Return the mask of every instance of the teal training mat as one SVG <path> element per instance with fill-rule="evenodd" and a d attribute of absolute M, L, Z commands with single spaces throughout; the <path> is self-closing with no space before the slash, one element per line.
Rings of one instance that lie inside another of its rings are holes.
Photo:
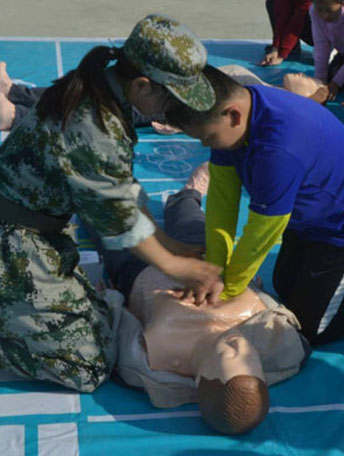
<path fill-rule="evenodd" d="M 151 456 L 155 455 L 164 456 L 344 456 L 344 341 L 331 344 L 314 351 L 310 360 L 299 375 L 270 388 L 271 405 L 268 415 L 261 425 L 246 435 L 233 438 L 220 435 L 208 427 L 201 418 L 196 404 L 170 409 L 156 409 L 150 403 L 145 393 L 109 381 L 92 394 L 81 394 L 49 383 L 21 380 L 3 372 L 0 376 L 0 456 Z M 181 189 L 194 167 L 209 159 L 209 150 L 201 146 L 198 141 L 183 135 L 159 136 L 149 127 L 139 129 L 139 143 L 135 152 L 134 174 L 141 182 L 150 197 L 150 209 L 158 221 L 162 224 L 162 208 L 167 196 Z M 0 38 L 0 59 L 7 62 L 9 75 L 19 82 L 32 86 L 46 85 L 76 66 L 81 58 L 89 49 L 98 44 L 108 44 L 107 39 L 27 38 Z M 217 66 L 234 63 L 245 66 L 269 83 L 280 84 L 286 72 L 302 72 L 313 76 L 312 50 L 305 46 L 299 60 L 286 60 L 281 66 L 264 68 L 256 65 L 263 56 L 265 43 L 254 41 L 214 41 L 204 41 L 209 53 L 209 63 Z M 259 272 L 268 291 L 272 292 L 271 275 L 278 247 L 271 251 Z M 80 252 L 93 252 L 93 246 L 80 230 Z M 248 196 L 244 194 L 239 224 L 241 230 L 247 216 Z M 344 109 L 338 101 L 327 107 L 344 120 Z M 117 45 L 124 40 L 114 40 Z"/>

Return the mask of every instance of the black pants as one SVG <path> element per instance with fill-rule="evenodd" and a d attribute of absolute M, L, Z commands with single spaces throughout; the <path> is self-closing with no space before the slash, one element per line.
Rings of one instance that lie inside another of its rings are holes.
<path fill-rule="evenodd" d="M 283 242 L 276 263 L 273 275 L 273 284 L 282 301 L 298 318 L 302 326 L 302 332 L 312 344 L 322 344 L 344 337 L 344 295 L 336 294 L 340 289 L 340 285 L 344 275 L 344 247 L 316 242 L 309 242 L 299 238 L 296 232 L 291 230 L 286 230 L 283 236 Z M 319 325 L 323 317 L 330 304 L 339 304 L 332 319 L 322 332 L 319 332 Z"/>
<path fill-rule="evenodd" d="M 300 40 L 301 39 L 306 43 L 312 46 L 314 45 L 312 34 L 312 32 L 311 21 L 310 16 L 308 11 L 305 17 L 304 27 L 300 36 Z M 269 18 L 272 29 L 274 32 L 275 25 L 274 27 L 275 22 L 274 17 L 274 0 L 266 0 L 266 8 Z"/>
<path fill-rule="evenodd" d="M 336 74 L 343 65 L 344 63 L 344 55 L 339 53 L 337 53 L 329 64 L 328 70 L 327 81 L 329 83 L 330 83 Z M 341 88 L 343 89 L 343 85 Z"/>

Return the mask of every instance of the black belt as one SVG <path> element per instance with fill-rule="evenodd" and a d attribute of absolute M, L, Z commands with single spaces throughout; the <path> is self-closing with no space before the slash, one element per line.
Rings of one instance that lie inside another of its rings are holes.
<path fill-rule="evenodd" d="M 11 224 L 18 225 L 33 231 L 45 234 L 58 234 L 64 229 L 70 218 L 61 217 L 57 217 L 49 215 L 45 215 L 39 212 L 34 211 L 14 203 L 0 195 L 0 219 Z"/>

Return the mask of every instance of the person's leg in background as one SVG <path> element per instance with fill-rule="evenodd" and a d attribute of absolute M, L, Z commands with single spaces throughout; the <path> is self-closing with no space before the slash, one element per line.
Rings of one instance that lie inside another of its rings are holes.
<path fill-rule="evenodd" d="M 45 87 L 32 87 L 32 88 L 19 84 L 13 84 L 8 94 L 8 98 L 13 104 L 22 106 L 27 108 L 31 108 L 39 99 L 46 89 Z"/>
<path fill-rule="evenodd" d="M 34 88 L 30 88 L 22 85 L 13 84 L 11 89 L 8 95 L 8 101 L 15 106 L 15 116 L 12 123 L 11 128 L 16 127 L 35 103 L 37 102 L 45 90 L 45 88 L 38 87 Z"/>
<path fill-rule="evenodd" d="M 302 33 L 300 37 L 305 43 L 311 46 L 314 46 L 314 43 L 312 33 L 312 28 L 311 19 L 308 11 L 305 17 L 304 27 Z"/>
<path fill-rule="evenodd" d="M 344 64 L 344 55 L 338 52 L 332 59 L 329 64 L 328 68 L 327 81 L 329 84 L 333 79 L 334 77 L 340 69 Z M 340 89 L 343 90 L 343 86 L 341 86 Z"/>
<path fill-rule="evenodd" d="M 164 210 L 165 230 L 168 235 L 181 242 L 182 242 L 204 246 L 205 242 L 204 213 L 201 208 L 202 195 L 196 190 L 183 188 L 184 189 L 174 195 L 169 196 Z"/>
<path fill-rule="evenodd" d="M 190 177 L 186 185 L 178 193 L 169 196 L 164 209 L 165 230 L 168 235 L 177 240 L 184 243 L 205 246 L 205 215 L 201 208 L 202 198 L 207 192 L 209 181 L 209 175 L 208 162 L 205 162 L 196 168 Z"/>
<path fill-rule="evenodd" d="M 301 266 L 305 248 L 302 241 L 297 236 L 293 230 L 286 230 L 283 234 L 282 244 L 278 254 L 273 272 L 273 284 L 276 291 L 280 297 L 283 303 L 287 302 L 296 282 Z"/>
<path fill-rule="evenodd" d="M 43 87 L 36 87 L 30 88 L 20 84 L 15 84 L 9 76 L 8 76 L 5 62 L 0 62 L 0 130 L 9 130 L 17 125 L 26 114 L 29 109 L 36 103 L 45 90 Z"/>
<path fill-rule="evenodd" d="M 274 0 L 266 0 L 265 5 L 268 15 L 272 31 L 272 37 L 274 34 Z M 265 52 L 267 53 L 271 52 L 273 47 L 272 44 L 265 46 Z"/>
<path fill-rule="evenodd" d="M 274 29 L 274 0 L 266 0 L 265 4 L 269 19 L 271 26 L 273 32 Z"/>

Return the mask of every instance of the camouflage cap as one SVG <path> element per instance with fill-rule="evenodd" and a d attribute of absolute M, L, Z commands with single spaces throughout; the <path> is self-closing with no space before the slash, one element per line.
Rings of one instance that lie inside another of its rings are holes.
<path fill-rule="evenodd" d="M 198 111 L 204 111 L 209 109 L 215 104 L 215 94 L 213 88 L 202 72 L 207 62 L 207 51 L 198 38 L 185 26 L 167 16 L 154 14 L 147 17 L 137 23 L 124 45 L 123 51 L 125 56 L 134 67 L 155 82 L 164 86 L 178 99 L 185 104 Z"/>

